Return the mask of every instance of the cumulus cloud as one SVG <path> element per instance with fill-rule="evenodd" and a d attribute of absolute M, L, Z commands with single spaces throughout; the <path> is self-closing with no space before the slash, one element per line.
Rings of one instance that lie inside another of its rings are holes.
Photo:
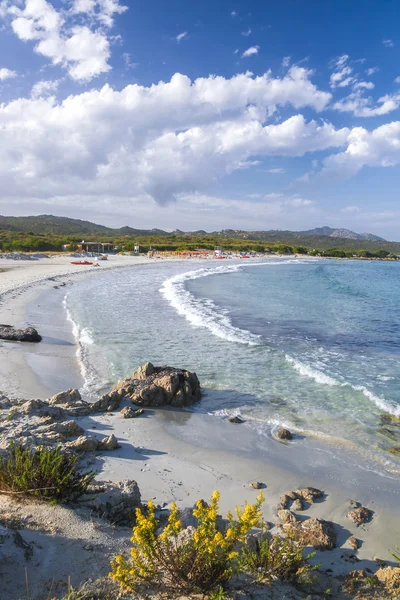
<path fill-rule="evenodd" d="M 348 55 L 342 55 L 336 59 L 333 63 L 334 67 L 334 71 L 330 77 L 330 84 L 331 88 L 341 87 L 345 87 L 349 85 L 354 81 L 354 77 L 351 76 L 353 69 L 347 64 L 349 57 Z"/>
<path fill-rule="evenodd" d="M 188 32 L 185 31 L 178 34 L 175 38 L 178 43 L 187 37 L 188 33 Z"/>
<path fill-rule="evenodd" d="M 371 76 L 380 70 L 379 69 L 378 67 L 371 67 L 373 68 L 369 68 L 366 70 L 366 74 L 369 76 Z"/>
<path fill-rule="evenodd" d="M 397 109 L 400 105 L 400 94 L 385 95 L 379 98 L 376 106 L 374 106 L 371 98 L 363 97 L 359 91 L 355 91 L 343 99 L 334 103 L 333 108 L 341 112 L 351 112 L 358 117 L 372 117 L 385 115 Z"/>
<path fill-rule="evenodd" d="M 376 167 L 387 167 L 394 166 L 400 163 L 400 121 L 396 121 L 381 126 L 371 131 L 369 131 L 362 127 L 353 128 L 349 134 L 347 148 L 344 152 L 328 157 L 324 160 L 324 171 L 333 172 L 347 176 L 351 176 L 355 174 L 365 166 Z"/>
<path fill-rule="evenodd" d="M 58 80 L 41 80 L 34 84 L 31 91 L 31 96 L 33 99 L 44 98 L 53 95 L 57 92 L 60 81 Z"/>
<path fill-rule="evenodd" d="M 396 83 L 400 84 L 400 76 L 399 76 L 395 78 L 394 81 Z"/>
<path fill-rule="evenodd" d="M 283 67 L 287 67 L 289 66 L 291 57 L 289 56 L 285 56 L 282 60 L 282 65 Z"/>
<path fill-rule="evenodd" d="M 330 94 L 319 90 L 310 80 L 310 71 L 293 66 L 283 78 L 273 78 L 269 72 L 256 78 L 247 72 L 228 79 L 221 77 L 200 78 L 193 82 L 187 77 L 176 73 L 169 82 L 150 86 L 130 85 L 118 92 L 109 86 L 72 96 L 59 103 L 52 97 L 47 98 L 19 99 L 0 106 L 0 186 L 7 191 L 7 197 L 53 198 L 86 196 L 101 197 L 151 197 L 160 203 L 168 203 L 182 193 L 204 189 L 217 178 L 238 169 L 258 164 L 260 156 L 301 156 L 306 153 L 345 146 L 349 132 L 346 128 L 337 130 L 328 123 L 307 122 L 300 113 L 277 124 L 268 124 L 267 118 L 281 106 L 291 105 L 295 110 L 307 106 L 321 111 L 330 101 Z"/>
<path fill-rule="evenodd" d="M 390 39 L 386 39 L 382 40 L 382 42 L 385 47 L 394 47 L 395 45 L 395 43 Z"/>
<path fill-rule="evenodd" d="M 7 6 L 4 10 L 5 18 L 10 21 L 11 27 L 17 37 L 25 42 L 34 42 L 34 51 L 39 54 L 51 60 L 52 64 L 61 66 L 67 70 L 71 78 L 77 81 L 88 81 L 97 76 L 110 70 L 108 62 L 110 55 L 110 43 L 106 29 L 112 27 L 114 20 L 114 14 L 120 14 L 125 11 L 126 7 L 119 5 L 118 0 L 76 0 L 69 11 L 63 10 L 57 11 L 51 3 L 46 0 L 26 0 L 22 8 L 19 3 L 5 1 Z M 87 23 L 77 25 L 70 16 L 75 14 L 86 15 Z M 98 29 L 94 25 L 97 21 L 99 25 Z"/>
<path fill-rule="evenodd" d="M 4 68 L 0 68 L 0 81 L 4 81 L 8 79 L 15 78 L 17 75 L 16 71 L 8 69 L 3 67 Z"/>
<path fill-rule="evenodd" d="M 246 29 L 248 30 L 242 32 L 242 35 L 246 37 L 248 37 L 252 32 L 251 28 Z"/>
<path fill-rule="evenodd" d="M 258 54 L 259 50 L 259 46 L 252 46 L 245 50 L 242 54 L 242 58 L 248 57 Z"/>

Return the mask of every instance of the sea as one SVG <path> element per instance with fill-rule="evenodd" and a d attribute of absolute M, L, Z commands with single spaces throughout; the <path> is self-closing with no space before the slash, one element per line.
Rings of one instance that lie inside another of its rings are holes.
<path fill-rule="evenodd" d="M 400 262 L 271 257 L 266 259 L 171 261 L 154 260 L 153 264 L 111 271 L 75 284 L 67 292 L 63 303 L 78 343 L 78 357 L 85 382 L 84 394 L 94 398 L 147 361 L 186 368 L 197 373 L 204 391 L 202 401 L 188 410 L 206 413 L 218 420 L 239 414 L 257 438 L 274 437 L 282 426 L 291 430 L 297 440 L 312 440 L 315 446 L 347 455 L 353 463 L 393 478 L 400 476 L 400 457 L 392 450 L 400 445 L 400 425 L 393 417 L 400 417 Z"/>

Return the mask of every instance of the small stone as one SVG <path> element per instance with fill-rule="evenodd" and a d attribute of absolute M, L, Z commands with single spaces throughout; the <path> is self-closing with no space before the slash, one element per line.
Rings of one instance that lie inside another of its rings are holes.
<path fill-rule="evenodd" d="M 262 489 L 264 487 L 263 483 L 256 481 L 252 482 L 248 485 L 254 489 Z"/>
<path fill-rule="evenodd" d="M 111 435 L 105 438 L 100 442 L 98 446 L 98 450 L 108 451 L 120 448 L 120 446 L 117 439 L 114 434 L 111 434 Z"/>
<path fill-rule="evenodd" d="M 353 550 L 357 550 L 358 549 L 360 544 L 359 545 L 359 540 L 358 540 L 353 536 L 351 536 L 348 540 L 349 545 L 350 545 Z"/>
<path fill-rule="evenodd" d="M 347 517 L 353 521 L 357 526 L 359 526 L 371 520 L 372 514 L 370 510 L 362 506 L 358 507 L 348 512 Z"/>
<path fill-rule="evenodd" d="M 240 424 L 244 422 L 245 421 L 238 416 L 231 416 L 227 419 L 229 423 L 238 424 Z"/>
<path fill-rule="evenodd" d="M 282 440 L 292 440 L 293 438 L 292 433 L 288 430 L 284 428 L 280 429 L 277 435 L 278 438 Z"/>
<path fill-rule="evenodd" d="M 144 409 L 140 408 L 140 409 L 135 410 L 132 408 L 127 406 L 120 411 L 120 413 L 124 419 L 136 418 L 144 413 Z"/>

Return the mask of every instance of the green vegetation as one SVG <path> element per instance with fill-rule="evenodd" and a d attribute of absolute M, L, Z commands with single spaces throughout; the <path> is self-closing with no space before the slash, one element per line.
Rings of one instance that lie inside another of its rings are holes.
<path fill-rule="evenodd" d="M 246 536 L 252 528 L 262 526 L 262 517 L 260 509 L 264 499 L 261 493 L 254 504 L 246 504 L 243 510 L 236 508 L 236 521 L 232 514 L 228 513 L 229 526 L 223 534 L 217 528 L 219 500 L 219 493 L 214 491 L 209 505 L 200 499 L 192 513 L 198 523 L 196 527 L 184 530 L 175 504 L 173 502 L 167 524 L 161 534 L 158 530 L 160 524 L 155 517 L 155 505 L 149 501 L 146 515 L 138 508 L 136 513 L 137 523 L 133 530 L 131 556 L 129 561 L 119 554 L 112 563 L 112 577 L 128 591 L 140 591 L 143 585 L 152 591 L 159 590 L 172 598 L 177 592 L 184 594 L 200 593 L 204 594 L 219 593 L 219 588 L 227 582 L 239 565 L 238 545 L 243 544 Z"/>
<path fill-rule="evenodd" d="M 20 445 L 14 443 L 11 447 L 8 456 L 0 459 L 0 494 L 2 493 L 24 497 L 39 497 L 47 501 L 68 502 L 74 501 L 86 491 L 94 476 L 93 472 L 83 474 L 78 471 L 77 464 L 78 458 L 64 453 L 61 448 L 49 449 L 41 446 L 35 450 L 25 449 Z"/>
<path fill-rule="evenodd" d="M 276 252 L 280 254 L 306 254 L 318 256 L 329 256 L 341 258 L 356 256 L 362 258 L 385 258 L 391 254 L 400 255 L 400 243 L 392 242 L 376 239 L 354 239 L 311 234 L 309 232 L 299 233 L 287 231 L 265 231 L 251 232 L 231 230 L 209 233 L 202 231 L 187 233 L 177 231 L 170 233 L 160 230 L 144 230 L 125 227 L 118 229 L 109 228 L 86 221 L 48 215 L 33 217 L 0 217 L 0 251 L 7 252 L 19 251 L 26 252 L 60 252 L 64 243 L 72 243 L 71 250 L 75 249 L 82 240 L 89 241 L 111 242 L 123 251 L 133 251 L 135 244 L 139 244 L 141 252 L 146 252 L 150 249 L 161 251 L 187 251 L 199 249 L 212 250 L 219 246 L 223 251 L 244 252 Z"/>
<path fill-rule="evenodd" d="M 255 541 L 255 549 L 247 545 L 243 549 L 241 559 L 241 569 L 251 575 L 257 580 L 264 582 L 268 582 L 276 579 L 294 584 L 307 584 L 312 582 L 314 578 L 311 573 L 317 569 L 319 565 L 313 566 L 309 564 L 309 560 L 313 558 L 316 553 L 314 552 L 304 556 L 304 547 L 296 542 L 294 538 L 289 535 L 284 538 L 278 535 L 274 535 L 269 538 L 264 535 Z"/>

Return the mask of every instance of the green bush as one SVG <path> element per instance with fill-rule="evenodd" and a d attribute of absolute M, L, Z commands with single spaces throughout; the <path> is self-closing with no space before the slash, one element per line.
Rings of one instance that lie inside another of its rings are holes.
<path fill-rule="evenodd" d="M 285 538 L 275 535 L 269 538 L 265 534 L 255 540 L 255 548 L 247 545 L 243 549 L 241 557 L 241 569 L 251 575 L 257 580 L 266 581 L 273 579 L 277 579 L 294 584 L 304 584 L 311 583 L 313 579 L 311 573 L 319 567 L 309 565 L 309 560 L 315 556 L 315 552 L 309 554 L 304 557 L 304 546 L 296 542 L 293 537 L 289 536 Z"/>
<path fill-rule="evenodd" d="M 60 447 L 49 449 L 41 446 L 35 450 L 25 449 L 20 445 L 13 444 L 7 457 L 0 459 L 0 494 L 5 493 L 31 497 L 40 497 L 46 500 L 61 502 L 72 502 L 84 493 L 95 476 L 94 472 L 80 473 L 77 467 L 78 458 L 74 456 L 65 454 Z"/>

